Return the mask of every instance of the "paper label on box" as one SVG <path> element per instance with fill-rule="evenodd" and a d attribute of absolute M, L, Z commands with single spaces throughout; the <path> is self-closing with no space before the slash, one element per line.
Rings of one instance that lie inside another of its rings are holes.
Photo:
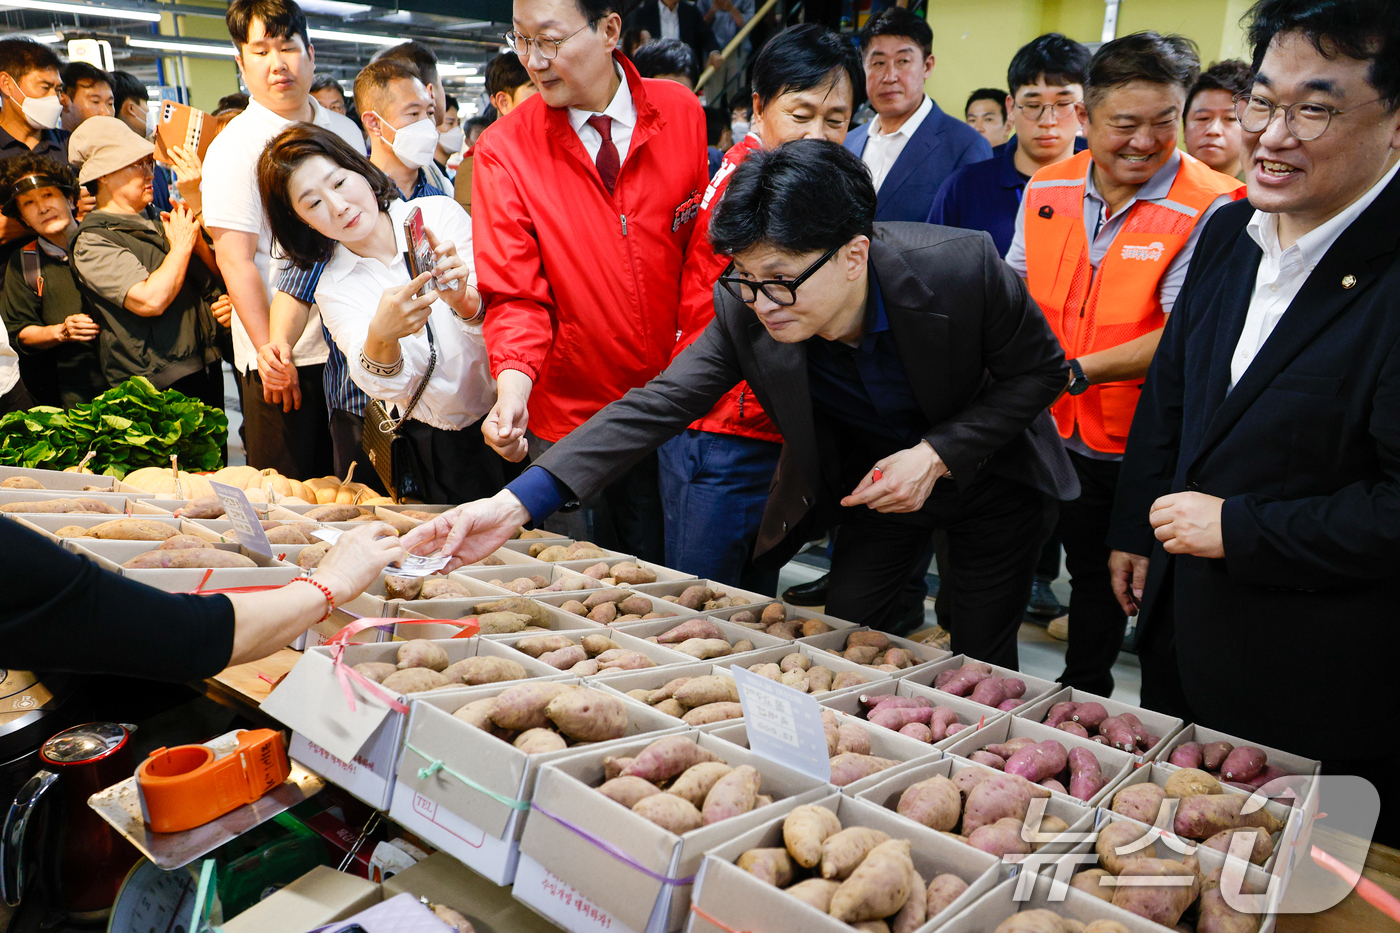
<path fill-rule="evenodd" d="M 535 909 L 547 918 L 572 933 L 632 933 L 632 931 L 578 892 L 573 886 L 558 877 L 527 856 L 521 855 L 513 889 L 514 896 Z"/>
<path fill-rule="evenodd" d="M 243 490 L 236 487 L 211 481 L 210 484 L 225 510 L 226 517 L 232 524 L 232 530 L 239 543 L 250 550 L 271 557 L 273 550 L 260 519 Z"/>
<path fill-rule="evenodd" d="M 737 685 L 751 750 L 766 759 L 826 782 L 832 778 L 820 704 L 812 696 L 736 666 L 730 669 Z"/>

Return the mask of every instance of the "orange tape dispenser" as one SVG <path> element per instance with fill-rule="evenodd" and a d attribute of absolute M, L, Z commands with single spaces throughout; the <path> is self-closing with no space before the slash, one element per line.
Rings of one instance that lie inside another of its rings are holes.
<path fill-rule="evenodd" d="M 137 768 L 136 777 L 146 821 L 154 831 L 164 833 L 185 831 L 208 823 L 239 807 L 253 802 L 283 783 L 291 775 L 282 733 L 268 729 L 242 730 L 238 735 L 238 746 L 233 752 L 217 760 L 213 750 L 203 745 L 188 745 L 157 749 Z"/>

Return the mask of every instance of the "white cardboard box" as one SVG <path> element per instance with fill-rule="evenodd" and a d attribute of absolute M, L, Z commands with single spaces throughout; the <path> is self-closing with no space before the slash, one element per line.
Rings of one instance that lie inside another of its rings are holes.
<path fill-rule="evenodd" d="M 577 630 L 576 631 L 552 633 L 569 639 L 573 644 L 580 644 L 584 637 L 591 634 L 603 635 L 624 650 L 634 651 L 647 657 L 654 662 L 654 666 L 649 668 L 639 668 L 628 672 L 669 669 L 678 665 L 687 667 L 695 660 L 689 656 L 679 653 L 668 647 L 649 642 L 618 630 L 607 631 Z M 513 635 L 494 636 L 493 640 L 515 647 L 522 639 L 537 637 L 539 633 L 518 633 Z M 600 675 L 586 675 L 590 677 L 595 677 Z"/>
<path fill-rule="evenodd" d="M 1059 742 L 1068 750 L 1078 747 L 1088 749 L 1099 762 L 1105 782 L 1099 792 L 1086 801 L 1079 801 L 1067 795 L 1060 795 L 1065 799 L 1092 806 L 1107 798 L 1128 776 L 1135 764 L 1134 756 L 1126 752 L 1048 727 L 1040 723 L 1013 717 L 1006 717 L 963 738 L 960 732 L 957 740 L 947 747 L 947 753 L 966 758 L 990 744 L 1001 744 L 1012 738 L 1029 737 L 1039 742 L 1053 739 Z"/>
<path fill-rule="evenodd" d="M 891 647 L 903 649 L 910 652 L 919 660 L 910 667 L 888 673 L 892 677 L 905 678 L 936 662 L 944 661 L 953 656 L 950 652 L 938 649 L 926 644 L 895 636 L 887 636 Z M 834 656 L 841 657 L 847 646 L 847 640 L 854 631 L 869 631 L 865 629 L 844 629 L 801 639 L 806 643 Z"/>
<path fill-rule="evenodd" d="M 505 596 L 475 597 L 464 599 L 443 599 L 406 602 L 397 600 L 392 602 L 397 616 L 403 619 L 459 619 L 471 618 L 484 611 L 481 607 L 497 603 L 503 599 L 519 599 L 529 604 L 529 608 L 542 610 L 551 631 L 587 633 L 607 631 L 603 626 L 536 600 L 512 595 Z M 399 633 L 402 637 L 449 638 L 460 632 L 460 628 L 446 625 L 437 626 L 407 625 Z M 518 632 L 508 635 L 481 635 L 484 640 L 507 639 Z"/>
<path fill-rule="evenodd" d="M 679 611 L 687 614 L 686 618 L 671 618 L 644 620 L 617 625 L 616 629 L 643 639 L 653 636 L 659 636 L 697 617 L 692 611 L 654 600 L 652 604 L 665 606 L 667 611 Z M 731 647 L 744 639 L 751 641 L 757 651 L 792 644 L 764 633 L 751 631 L 740 626 L 711 618 Z M 754 652 L 742 652 L 726 656 L 726 658 L 747 658 L 753 656 Z M 718 662 L 723 658 L 710 658 L 709 662 Z"/>
<path fill-rule="evenodd" d="M 807 643 L 780 641 L 777 646 L 762 648 L 756 647 L 756 651 L 712 659 L 717 666 L 726 667 L 740 666 L 749 669 L 756 665 L 766 663 L 779 663 L 787 655 L 796 653 L 808 658 L 812 667 L 821 666 L 831 670 L 838 675 L 844 672 L 850 672 L 863 676 L 866 682 L 847 688 L 837 688 L 814 696 L 822 701 L 845 690 L 860 690 L 876 684 L 891 681 L 891 675 L 844 659 L 820 650 Z M 756 636 L 762 633 L 749 633 Z M 721 623 L 728 626 L 733 623 Z M 774 636 L 762 636 L 770 639 Z"/>
<path fill-rule="evenodd" d="M 79 542 L 101 540 L 88 538 L 71 539 L 58 537 L 55 532 L 59 529 L 68 526 L 91 528 L 107 522 L 129 517 L 125 515 L 103 515 L 60 513 L 53 514 L 43 513 L 7 513 L 9 517 L 30 528 L 39 532 L 60 545 L 67 540 L 75 540 Z M 170 526 L 178 532 L 181 527 L 181 520 L 168 513 L 153 514 L 133 512 L 131 517 L 154 521 Z M 152 548 L 159 547 L 160 541 L 147 542 Z"/>
<path fill-rule="evenodd" d="M 728 608 L 738 609 L 765 605 L 778 600 L 758 593 L 719 583 L 711 580 L 690 579 L 677 581 L 660 581 L 633 587 L 640 592 L 657 596 L 663 599 L 674 601 L 692 586 L 705 586 L 714 592 L 736 599 L 736 603 Z M 694 611 L 705 613 L 705 609 L 701 607 Z"/>
<path fill-rule="evenodd" d="M 1059 684 L 1010 669 L 989 665 L 998 677 L 1019 679 L 1026 684 L 1026 692 L 1021 698 L 1021 706 L 1030 705 L 1045 697 L 1062 689 Z M 955 656 L 896 675 L 901 679 L 920 684 L 935 690 L 933 683 L 938 674 L 946 670 L 958 670 L 966 663 L 972 662 L 981 663 L 964 655 Z M 947 691 L 937 690 L 937 694 L 943 694 Z"/>
<path fill-rule="evenodd" d="M 854 716 L 874 728 L 884 731 L 891 731 L 865 720 L 866 706 L 861 700 L 862 696 L 888 695 L 926 698 L 934 707 L 944 706 L 958 713 L 958 721 L 968 726 L 930 746 L 941 751 L 960 739 L 969 737 L 975 730 L 996 722 L 1007 715 L 966 699 L 937 691 L 905 680 L 894 680 L 872 685 L 867 691 L 847 690 L 820 698 L 823 706 Z"/>
<path fill-rule="evenodd" d="M 699 614 L 653 594 L 642 593 L 636 588 L 624 585 L 605 588 L 620 593 L 620 599 L 636 596 L 640 596 L 648 600 L 652 606 L 651 612 L 661 613 L 664 619 L 680 621 L 689 619 Z M 593 589 L 582 592 L 542 593 L 528 597 L 552 606 L 560 607 L 572 598 L 581 602 L 594 594 Z M 621 625 L 630 625 L 639 624 L 643 621 L 661 621 L 661 619 L 644 620 L 638 619 Z M 609 623 L 610 627 L 618 626 L 618 622 Z M 574 573 L 565 569 L 565 573 Z"/>
<path fill-rule="evenodd" d="M 1012 712 L 1015 716 L 1043 723 L 1053 706 L 1063 702 L 1074 702 L 1078 703 L 1095 702 L 1101 703 L 1113 717 L 1125 711 L 1134 714 L 1149 732 L 1158 736 L 1160 740 L 1146 751 L 1134 754 L 1139 761 L 1153 760 L 1166 747 L 1170 739 L 1186 725 L 1183 720 L 1154 711 L 1122 703 L 1078 689 L 1065 688 L 1028 705 L 1023 705 Z"/>
<path fill-rule="evenodd" d="M 810 611 L 784 603 L 779 603 L 784 611 L 783 620 L 815 620 L 830 626 L 833 630 L 838 629 L 851 630 L 857 628 L 855 623 L 827 614 Z M 728 608 L 708 613 L 712 618 L 730 621 L 737 614 L 743 612 L 752 614 L 756 621 L 761 615 L 762 610 L 750 608 Z"/>

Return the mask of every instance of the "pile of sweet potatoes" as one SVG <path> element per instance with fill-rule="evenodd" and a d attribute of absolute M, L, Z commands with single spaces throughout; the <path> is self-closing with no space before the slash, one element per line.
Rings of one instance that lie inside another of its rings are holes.
<path fill-rule="evenodd" d="M 913 863 L 910 840 L 893 838 L 881 830 L 859 826 L 843 828 L 836 813 L 820 805 L 803 805 L 794 809 L 783 822 L 783 847 L 750 849 L 738 857 L 737 866 L 818 910 L 868 933 L 909 933 L 943 911 L 967 889 L 968 883 L 954 873 L 939 874 L 926 884 Z"/>
<path fill-rule="evenodd" d="M 554 633 L 530 636 L 514 642 L 515 649 L 555 668 L 580 676 L 591 676 L 607 670 L 638 670 L 657 666 L 655 661 L 640 652 L 622 648 L 605 633 Z"/>
<path fill-rule="evenodd" d="M 960 720 L 957 712 L 946 706 L 940 706 L 923 697 L 901 697 L 890 694 L 880 695 L 861 695 L 860 700 L 864 718 L 876 724 L 924 742 L 936 743 L 974 725 Z"/>
<path fill-rule="evenodd" d="M 589 688 L 551 682 L 535 682 L 512 686 L 495 696 L 469 702 L 454 712 L 454 717 L 510 743 L 527 754 L 537 754 L 561 750 L 572 745 L 600 742 L 618 738 L 626 734 L 628 719 L 626 704 L 615 696 Z"/>
<path fill-rule="evenodd" d="M 1255 791 L 1282 778 L 1297 777 L 1282 769 L 1268 763 L 1267 753 L 1257 747 L 1233 745 L 1223 741 L 1204 744 L 1192 741 L 1182 744 L 1171 752 L 1167 763 L 1181 767 L 1203 770 L 1222 782 L 1241 790 Z M 1294 794 L 1300 788 L 1292 787 Z M 1270 790 L 1281 785 L 1273 785 Z"/>
<path fill-rule="evenodd" d="M 529 546 L 529 555 L 545 562 L 553 562 L 600 558 L 605 557 L 605 551 L 589 541 L 578 541 L 568 545 L 552 544 L 545 540 Z"/>
<path fill-rule="evenodd" d="M 776 662 L 767 662 L 750 665 L 747 670 L 806 693 L 815 694 L 857 686 L 868 682 L 868 678 L 854 671 L 835 672 L 831 669 L 812 662 L 811 658 L 799 652 L 792 652 Z"/>
<path fill-rule="evenodd" d="M 1068 749 L 1056 740 L 1037 741 L 1032 737 L 1011 738 L 1005 743 L 989 745 L 969 755 L 969 759 L 981 765 L 1021 777 L 1034 784 L 1086 801 L 1099 792 L 1107 782 L 1098 759 L 1087 748 L 1079 747 Z"/>
<path fill-rule="evenodd" d="M 708 612 L 746 604 L 742 597 L 731 597 L 721 591 L 713 589 L 703 584 L 695 584 L 687 587 L 680 595 L 671 601 L 687 609 Z"/>
<path fill-rule="evenodd" d="M 1160 737 L 1148 731 L 1135 714 L 1126 712 L 1111 716 L 1104 705 L 1095 701 L 1080 703 L 1065 701 L 1053 705 L 1043 721 L 1045 725 L 1122 750 L 1138 754 L 1147 752 L 1160 741 Z"/>
<path fill-rule="evenodd" d="M 713 620 L 702 618 L 694 618 L 686 621 L 657 635 L 647 636 L 645 640 L 661 644 L 700 660 L 706 660 L 754 650 L 753 642 L 746 638 L 731 643 L 726 634 Z"/>
<path fill-rule="evenodd" d="M 364 662 L 353 666 L 353 670 L 367 678 L 401 694 L 417 693 L 447 687 L 471 686 L 525 679 L 532 676 L 522 665 L 507 658 L 488 656 L 473 656 L 451 664 L 446 651 L 439 645 L 427 639 L 416 639 L 400 644 L 396 664 L 385 662 Z"/>
<path fill-rule="evenodd" d="M 584 575 L 610 586 L 621 585 L 642 585 L 656 582 L 657 576 L 656 572 L 633 561 L 620 561 L 609 566 L 607 562 L 600 562 L 581 571 Z"/>
<path fill-rule="evenodd" d="M 258 565 L 250 558 L 236 551 L 222 549 L 214 546 L 212 542 L 197 536 L 176 534 L 164 539 L 157 549 L 144 552 L 122 563 L 122 567 L 129 569 L 241 568 L 253 568 Z"/>
<path fill-rule="evenodd" d="M 902 763 L 898 760 L 871 755 L 872 745 L 869 733 L 856 722 L 842 719 L 832 710 L 822 710 L 822 717 L 831 770 L 831 784 L 842 787 Z"/>
<path fill-rule="evenodd" d="M 569 592 L 593 588 L 599 585 L 595 579 L 578 576 L 563 576 L 551 584 L 544 575 L 534 574 L 515 578 L 507 581 L 503 578 L 493 578 L 487 583 L 520 595 L 533 595 L 558 592 Z"/>
<path fill-rule="evenodd" d="M 748 812 L 772 802 L 772 798 L 761 793 L 761 774 L 749 764 L 733 768 L 686 736 L 672 735 L 654 741 L 634 757 L 608 758 L 604 760 L 605 782 L 598 788 L 604 796 L 678 835 Z"/>
<path fill-rule="evenodd" d="M 899 814 L 974 847 L 1010 860 L 1027 855 L 1069 828 L 1062 819 L 1045 813 L 1035 829 L 1035 843 L 1026 841 L 1022 830 L 1033 798 L 1049 798 L 1047 790 L 1017 775 L 993 772 L 984 768 L 965 768 L 950 778 L 938 775 L 911 785 L 903 791 L 896 807 Z"/>
<path fill-rule="evenodd" d="M 683 720 L 691 726 L 742 718 L 743 714 L 735 681 L 732 677 L 717 674 L 692 677 L 676 677 L 655 690 L 637 689 L 627 691 L 628 696 L 651 706 L 658 711 Z"/>
<path fill-rule="evenodd" d="M 832 652 L 846 660 L 887 673 L 893 673 L 923 663 L 923 659 L 907 649 L 894 646 L 887 635 L 883 632 L 862 630 L 850 632 L 842 649 Z"/>
<path fill-rule="evenodd" d="M 961 668 L 942 671 L 934 678 L 933 687 L 956 696 L 966 697 L 976 702 L 1004 711 L 1011 711 L 1023 705 L 1026 685 L 1021 679 L 1000 677 L 989 664 L 977 661 L 968 661 Z"/>
<path fill-rule="evenodd" d="M 759 610 L 740 610 L 729 617 L 728 621 L 752 630 L 759 631 L 787 640 L 818 635 L 832 630 L 832 626 L 820 620 L 798 618 L 786 619 L 787 608 L 781 603 L 773 602 Z"/>
<path fill-rule="evenodd" d="M 993 933 L 1129 933 L 1127 927 L 1117 921 L 1101 919 L 1086 923 L 1072 918 L 1063 916 L 1050 909 L 1042 908 L 1022 911 L 1013 915 L 996 927 Z"/>
<path fill-rule="evenodd" d="M 14 513 L 59 514 L 121 514 L 119 510 L 104 502 L 91 497 L 58 497 L 50 499 L 12 502 L 0 505 L 0 512 Z"/>
<path fill-rule="evenodd" d="M 1226 792 L 1215 778 L 1203 771 L 1195 769 L 1182 769 L 1171 774 L 1163 787 L 1149 781 L 1126 786 L 1115 793 L 1110 808 L 1115 812 L 1151 825 L 1155 825 L 1164 806 L 1175 811 L 1170 814 L 1173 831 L 1180 837 L 1201 842 L 1208 847 L 1227 853 L 1235 836 L 1245 837 L 1249 844 L 1249 861 L 1262 865 L 1275 850 L 1272 835 L 1280 830 L 1283 824 L 1269 812 L 1245 796 Z"/>
<path fill-rule="evenodd" d="M 607 625 L 663 618 L 674 617 L 675 613 L 654 611 L 651 598 L 628 590 L 610 588 L 595 591 L 582 601 L 571 599 L 564 602 L 560 607 L 564 611 L 587 618 L 592 621 Z"/>

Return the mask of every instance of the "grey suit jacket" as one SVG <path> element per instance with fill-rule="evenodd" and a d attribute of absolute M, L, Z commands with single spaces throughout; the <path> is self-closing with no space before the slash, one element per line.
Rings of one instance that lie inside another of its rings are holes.
<path fill-rule="evenodd" d="M 917 223 L 876 223 L 870 258 L 912 389 L 932 426 L 925 436 L 963 486 L 985 471 L 1032 486 L 1062 500 L 1078 495 L 1078 483 L 1046 409 L 1067 383 L 1069 371 L 1062 348 L 1020 279 L 1002 261 L 986 233 Z M 656 447 L 708 412 L 722 394 L 745 379 L 785 439 L 756 546 L 759 556 L 777 547 L 811 509 L 824 486 L 808 382 L 805 345 L 775 342 L 749 308 L 716 285 L 715 318 L 698 339 L 655 379 L 606 407 L 558 443 L 536 462 L 582 498 L 589 498 Z"/>

